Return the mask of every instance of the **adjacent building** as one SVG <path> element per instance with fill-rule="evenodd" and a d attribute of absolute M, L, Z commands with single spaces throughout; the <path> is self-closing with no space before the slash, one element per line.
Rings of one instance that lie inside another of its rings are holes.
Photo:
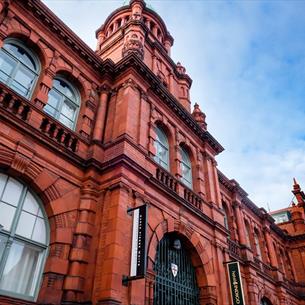
<path fill-rule="evenodd" d="M 169 305 L 232 305 L 231 293 L 226 266 L 231 261 L 239 262 L 244 294 L 244 305 L 305 305 L 305 249 L 304 194 L 295 180 L 293 192 L 298 200 L 286 212 L 284 222 L 278 224 L 279 213 L 273 215 L 277 222 L 263 209 L 257 207 L 235 180 L 228 179 L 217 167 L 216 157 L 224 148 L 208 131 L 205 116 L 197 104 L 191 107 L 190 92 L 192 81 L 182 64 L 173 62 L 170 55 L 174 40 L 161 17 L 141 0 L 135 0 L 111 13 L 102 26 L 96 31 L 97 48 L 94 52 L 39 0 L 1 0 L 0 5 L 0 289 L 0 304 Z M 147 206 L 146 248 L 145 277 L 130 279 L 133 218 L 129 210 L 143 205 Z M 242 296 L 238 294 L 237 303 L 242 301 Z"/>

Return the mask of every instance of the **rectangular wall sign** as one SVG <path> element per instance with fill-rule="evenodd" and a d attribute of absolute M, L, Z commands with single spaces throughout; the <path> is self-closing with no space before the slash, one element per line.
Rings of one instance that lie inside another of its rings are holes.
<path fill-rule="evenodd" d="M 231 293 L 233 305 L 243 305 L 245 304 L 244 299 L 243 289 L 242 285 L 242 281 L 240 273 L 239 262 L 229 262 L 227 264 L 229 279 L 230 283 Z"/>
<path fill-rule="evenodd" d="M 133 228 L 132 239 L 131 260 L 130 277 L 144 277 L 146 272 L 146 241 L 147 217 L 147 205 L 143 205 L 132 210 L 133 214 Z"/>

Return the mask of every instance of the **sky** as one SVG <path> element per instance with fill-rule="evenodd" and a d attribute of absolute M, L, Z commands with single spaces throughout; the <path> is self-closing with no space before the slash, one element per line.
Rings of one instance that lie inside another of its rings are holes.
<path fill-rule="evenodd" d="M 248 194 L 250 199 L 267 210 L 275 210 L 288 207 L 293 199 L 291 191 L 293 176 L 305 188 L 305 1 L 270 1 L 256 0 L 249 1 L 193 0 L 149 0 L 148 2 L 163 19 L 175 41 L 172 50 L 172 57 L 175 62 L 181 61 L 193 81 L 191 92 L 192 103 L 197 102 L 205 113 L 209 131 L 226 149 L 217 157 L 218 167 L 229 179 L 235 179 Z M 123 4 L 124 0 L 43 0 L 45 4 L 85 42 L 94 50 L 96 45 L 95 31 L 112 11 Z"/>

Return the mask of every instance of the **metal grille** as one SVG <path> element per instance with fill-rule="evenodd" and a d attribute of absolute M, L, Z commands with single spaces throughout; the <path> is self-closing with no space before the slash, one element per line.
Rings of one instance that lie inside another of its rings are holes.
<path fill-rule="evenodd" d="M 166 235 L 161 241 L 158 246 L 156 260 L 154 269 L 156 273 L 154 296 L 154 305 L 199 305 L 198 297 L 199 293 L 196 281 L 195 272 L 191 262 L 182 243 L 181 245 L 181 249 L 174 249 L 173 244 L 175 239 L 174 236 Z M 176 267 L 171 264 L 177 265 L 177 274 L 175 277 L 172 269 Z"/>

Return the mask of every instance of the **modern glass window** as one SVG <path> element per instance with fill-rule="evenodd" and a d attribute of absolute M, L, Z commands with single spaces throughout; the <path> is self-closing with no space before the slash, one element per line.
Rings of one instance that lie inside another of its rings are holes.
<path fill-rule="evenodd" d="M 154 144 L 156 149 L 155 161 L 168 171 L 169 169 L 169 146 L 167 137 L 163 130 L 159 127 L 156 127 L 156 139 Z"/>
<path fill-rule="evenodd" d="M 181 180 L 184 184 L 190 188 L 192 188 L 192 172 L 191 161 L 188 152 L 183 148 L 181 148 L 181 161 L 180 165 L 181 169 Z"/>
<path fill-rule="evenodd" d="M 2 82 L 22 96 L 29 98 L 31 95 L 39 73 L 39 62 L 37 56 L 30 51 L 24 44 L 17 40 L 12 39 L 8 39 L 0 50 L 0 81 Z"/>
<path fill-rule="evenodd" d="M 78 113 L 80 100 L 78 92 L 75 87 L 71 84 L 64 78 L 58 76 L 53 80 L 53 84 L 52 88 L 49 92 L 48 97 L 48 102 L 43 110 L 56 119 L 69 128 L 73 130 L 75 129 L 76 122 Z"/>
<path fill-rule="evenodd" d="M 43 211 L 38 201 L 26 186 L 15 179 L 0 172 L 0 223 L 1 227 L 0 236 L 0 294 L 13 296 L 19 298 L 30 300 L 35 300 L 37 295 L 41 278 L 47 250 L 48 242 L 48 224 Z"/>

